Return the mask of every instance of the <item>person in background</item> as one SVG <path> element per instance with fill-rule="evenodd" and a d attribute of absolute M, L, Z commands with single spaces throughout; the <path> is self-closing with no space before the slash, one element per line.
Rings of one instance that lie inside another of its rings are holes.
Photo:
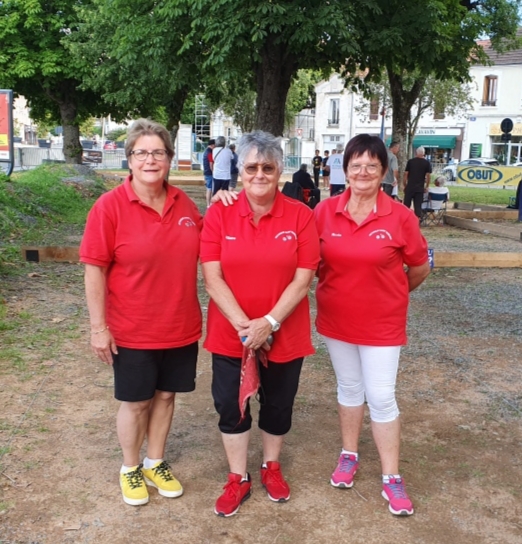
<path fill-rule="evenodd" d="M 309 190 L 310 194 L 315 200 L 316 205 L 320 200 L 320 189 L 316 186 L 312 180 L 310 175 L 307 171 L 307 165 L 302 163 L 299 170 L 292 175 L 292 182 L 297 183 L 301 186 L 303 190 Z"/>
<path fill-rule="evenodd" d="M 342 144 L 335 149 L 327 160 L 327 166 L 329 170 L 330 186 L 330 196 L 333 196 L 344 191 L 346 187 L 346 183 L 345 174 L 343 170 Z"/>
<path fill-rule="evenodd" d="M 331 485 L 340 488 L 351 488 L 360 462 L 358 447 L 366 403 L 369 408 L 373 436 L 381 461 L 382 483 L 381 494 L 389 503 L 389 510 L 396 515 L 409 515 L 415 512 L 399 470 L 400 422 L 395 390 L 401 346 L 406 343 L 406 327 L 409 293 L 418 287 L 429 274 L 427 243 L 421 233 L 418 220 L 410 210 L 388 197 L 380 188 L 388 166 L 386 146 L 378 136 L 362 134 L 350 139 L 344 152 L 343 167 L 349 182 L 348 191 L 319 203 L 314 212 L 320 239 L 321 254 L 316 291 L 317 305 L 317 330 L 324 338 L 337 379 L 337 395 L 342 445 L 337 465 L 331 477 Z"/>
<path fill-rule="evenodd" d="M 254 384 L 249 392 L 258 393 L 260 402 L 258 426 L 261 430 L 263 453 L 260 477 L 270 500 L 283 503 L 290 498 L 290 488 L 281 471 L 280 456 L 285 436 L 291 428 L 293 406 L 304 357 L 313 353 L 307 293 L 319 261 L 319 242 L 311 210 L 297 201 L 282 195 L 278 187 L 283 168 L 283 156 L 280 139 L 260 130 L 243 135 L 238 145 L 238 164 L 243 185 L 236 204 L 228 207 L 218 204 L 211 207 L 206 216 L 201 237 L 201 259 L 206 288 L 211 298 L 208 309 L 207 336 L 203 346 L 212 353 L 212 393 L 219 418 L 219 427 L 230 470 L 223 492 L 216 502 L 214 512 L 220 516 L 233 516 L 251 493 L 252 484 L 247 465 L 252 416 L 241 383 Z M 274 341 L 269 345 L 270 335 Z"/>
<path fill-rule="evenodd" d="M 330 151 L 326 150 L 324 152 L 324 156 L 322 160 L 322 171 L 323 185 L 323 189 L 329 189 L 330 182 L 329 181 L 329 171 L 326 165 L 329 157 L 329 152 Z"/>
<path fill-rule="evenodd" d="M 449 201 L 450 197 L 449 190 L 445 185 L 446 180 L 445 176 L 440 175 L 436 178 L 434 183 L 435 187 L 430 187 L 428 191 L 428 208 L 435 210 L 440 210 L 443 205 L 443 201 L 431 199 L 431 194 L 442 195 L 446 195 L 446 201 Z"/>
<path fill-rule="evenodd" d="M 415 214 L 420 221 L 422 213 L 422 204 L 424 197 L 424 193 L 428 191 L 432 169 L 430 162 L 424 158 L 425 152 L 423 147 L 417 148 L 415 158 L 408 160 L 404 174 L 404 195 L 403 204 L 409 209 L 413 200 Z"/>
<path fill-rule="evenodd" d="M 315 150 L 315 155 L 312 159 L 313 172 L 314 180 L 315 187 L 319 188 L 319 180 L 321 169 L 323 163 L 323 159 L 320 155 L 320 151 L 319 150 Z"/>
<path fill-rule="evenodd" d="M 214 195 L 220 190 L 228 190 L 231 177 L 231 165 L 233 157 L 232 151 L 226 147 L 226 141 L 224 136 L 220 136 L 216 138 L 216 146 L 212 152 L 214 165 L 213 170 L 213 174 L 212 195 Z"/>
<path fill-rule="evenodd" d="M 203 154 L 203 171 L 206 189 L 206 201 L 207 209 L 210 205 L 212 194 L 213 167 L 214 166 L 212 153 L 215 146 L 215 139 L 210 139 L 207 147 Z"/>
<path fill-rule="evenodd" d="M 392 141 L 387 151 L 388 157 L 388 169 L 385 176 L 383 180 L 382 188 L 384 192 L 390 196 L 394 196 L 393 193 L 394 188 L 398 186 L 398 165 L 397 156 L 400 147 L 398 142 Z"/>
<path fill-rule="evenodd" d="M 237 166 L 238 158 L 236 151 L 235 153 L 236 148 L 235 144 L 231 144 L 229 147 L 232 153 L 231 168 L 230 176 L 231 175 L 229 187 L 230 190 L 235 190 L 237 186 L 238 177 L 239 171 Z"/>

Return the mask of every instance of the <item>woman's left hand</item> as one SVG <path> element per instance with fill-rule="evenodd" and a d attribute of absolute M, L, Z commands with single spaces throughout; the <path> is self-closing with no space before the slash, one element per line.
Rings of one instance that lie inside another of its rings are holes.
<path fill-rule="evenodd" d="M 238 194 L 234 191 L 230 191 L 221 189 L 212 197 L 211 202 L 213 204 L 221 201 L 224 206 L 232 205 L 238 198 Z"/>
<path fill-rule="evenodd" d="M 261 348 L 261 347 L 267 351 L 271 348 L 267 342 L 266 342 L 272 331 L 271 324 L 266 319 L 262 317 L 245 322 L 241 324 L 243 328 L 238 331 L 238 336 L 246 339 L 242 342 L 245 347 L 257 350 Z"/>

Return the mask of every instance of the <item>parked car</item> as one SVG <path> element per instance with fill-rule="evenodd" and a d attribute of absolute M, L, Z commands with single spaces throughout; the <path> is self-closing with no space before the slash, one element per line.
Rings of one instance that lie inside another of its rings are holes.
<path fill-rule="evenodd" d="M 115 150 L 117 149 L 117 145 L 116 142 L 110 140 L 106 140 L 103 147 L 104 150 Z"/>
<path fill-rule="evenodd" d="M 449 181 L 456 181 L 456 175 L 457 167 L 472 166 L 498 166 L 499 162 L 495 159 L 491 158 L 486 158 L 482 157 L 480 158 L 466 159 L 461 161 L 457 164 L 449 165 L 442 170 L 442 174 L 446 176 Z"/>

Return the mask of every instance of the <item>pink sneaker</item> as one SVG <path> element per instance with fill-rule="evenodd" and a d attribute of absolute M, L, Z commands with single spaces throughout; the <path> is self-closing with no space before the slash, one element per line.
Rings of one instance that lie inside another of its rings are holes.
<path fill-rule="evenodd" d="M 359 463 L 356 456 L 351 454 L 341 453 L 337 466 L 331 477 L 330 482 L 332 486 L 340 488 L 351 488 L 353 485 L 353 480 L 359 466 Z"/>
<path fill-rule="evenodd" d="M 412 515 L 414 511 L 413 505 L 405 489 L 405 485 L 402 478 L 390 478 L 388 483 L 383 483 L 382 495 L 389 503 L 389 509 L 392 514 L 402 516 Z"/>

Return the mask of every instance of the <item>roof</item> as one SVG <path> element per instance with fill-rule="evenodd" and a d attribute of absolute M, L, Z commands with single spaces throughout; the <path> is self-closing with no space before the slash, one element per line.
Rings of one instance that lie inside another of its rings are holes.
<path fill-rule="evenodd" d="M 492 47 L 490 40 L 479 40 L 477 43 L 482 46 L 494 65 L 513 65 L 522 64 L 522 49 L 516 49 L 507 51 L 500 53 L 496 52 Z M 522 28 L 518 28 L 517 35 L 518 38 L 522 37 Z"/>

